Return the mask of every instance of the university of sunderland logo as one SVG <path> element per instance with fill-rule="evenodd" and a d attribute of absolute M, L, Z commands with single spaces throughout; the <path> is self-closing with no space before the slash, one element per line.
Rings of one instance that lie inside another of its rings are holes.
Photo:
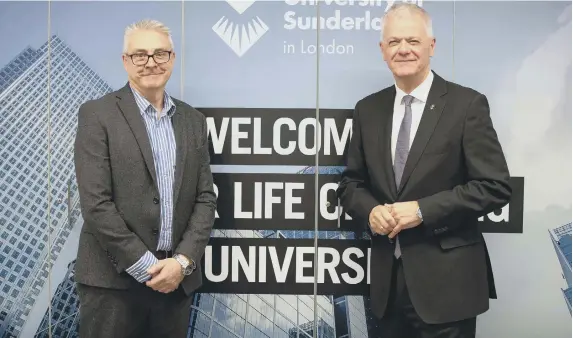
<path fill-rule="evenodd" d="M 251 19 L 247 24 L 237 24 L 225 16 L 222 16 L 221 18 L 212 28 L 215 33 L 241 58 L 269 29 L 267 25 L 258 17 Z M 251 0 L 247 1 L 243 0 L 225 0 L 237 13 L 242 14 L 251 6 L 257 1 L 255 0 Z"/>

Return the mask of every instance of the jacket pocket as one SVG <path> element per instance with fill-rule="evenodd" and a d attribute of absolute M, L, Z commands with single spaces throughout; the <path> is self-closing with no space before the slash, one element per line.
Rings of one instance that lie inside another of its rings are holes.
<path fill-rule="evenodd" d="M 459 235 L 457 234 L 452 236 L 448 236 L 440 238 L 439 242 L 442 249 L 447 250 L 465 246 L 473 245 L 482 242 L 482 238 L 479 234 L 463 235 Z"/>

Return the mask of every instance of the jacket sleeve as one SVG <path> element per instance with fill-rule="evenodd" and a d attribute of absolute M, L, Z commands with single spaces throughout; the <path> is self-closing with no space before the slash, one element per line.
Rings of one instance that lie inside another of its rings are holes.
<path fill-rule="evenodd" d="M 418 200 L 419 205 L 423 218 L 423 224 L 428 230 L 430 234 L 438 234 L 451 230 L 452 225 L 463 225 L 460 220 L 469 216 L 477 218 L 504 206 L 509 202 L 512 191 L 509 182 L 510 176 L 505 157 L 493 126 L 487 99 L 483 94 L 477 94 L 470 103 L 465 118 L 462 143 L 464 160 L 466 168 L 467 183 L 455 187 Z"/>
<path fill-rule="evenodd" d="M 371 185 L 369 181 L 369 176 L 365 160 L 363 145 L 363 137 L 359 109 L 360 101 L 354 109 L 352 124 L 352 136 L 350 142 L 347 156 L 346 167 L 341 176 L 341 180 L 337 191 L 337 195 L 340 199 L 342 205 L 345 210 L 353 219 L 358 219 L 368 223 L 369 216 L 372 209 L 380 204 L 372 194 L 369 189 Z"/>

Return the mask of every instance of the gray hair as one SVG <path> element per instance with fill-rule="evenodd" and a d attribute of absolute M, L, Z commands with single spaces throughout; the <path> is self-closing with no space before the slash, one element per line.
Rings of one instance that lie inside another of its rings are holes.
<path fill-rule="evenodd" d="M 124 37 L 123 52 L 126 53 L 127 51 L 129 38 L 135 31 L 140 30 L 149 30 L 158 32 L 163 34 L 167 36 L 170 42 L 171 48 L 174 48 L 174 44 L 172 38 L 170 30 L 167 26 L 160 22 L 156 20 L 149 19 L 145 19 L 131 24 L 125 29 Z"/>
<path fill-rule="evenodd" d="M 393 14 L 406 11 L 412 14 L 417 14 L 421 15 L 425 22 L 426 28 L 427 33 L 429 37 L 434 37 L 433 34 L 432 20 L 428 12 L 420 6 L 416 4 L 407 2 L 401 2 L 403 1 L 395 3 L 389 7 L 382 18 L 381 30 L 380 39 L 382 42 L 383 38 L 384 29 L 386 18 Z"/>

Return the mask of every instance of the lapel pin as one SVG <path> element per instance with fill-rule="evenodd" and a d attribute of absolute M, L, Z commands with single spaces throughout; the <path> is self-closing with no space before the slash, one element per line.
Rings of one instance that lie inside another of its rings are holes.
<path fill-rule="evenodd" d="M 430 107 L 430 110 L 433 110 L 435 106 L 433 103 Z"/>

